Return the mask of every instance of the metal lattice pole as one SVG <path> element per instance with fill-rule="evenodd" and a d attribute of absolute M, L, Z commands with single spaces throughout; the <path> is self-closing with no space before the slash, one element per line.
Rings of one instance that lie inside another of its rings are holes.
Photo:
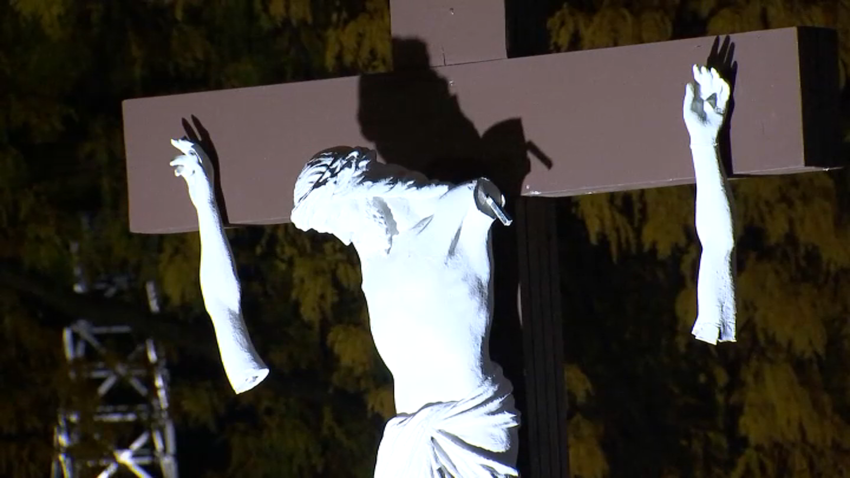
<path fill-rule="evenodd" d="M 55 454 L 52 469 L 52 478 L 72 478 L 126 476 L 145 478 L 178 478 L 174 426 L 169 416 L 168 373 L 160 350 L 151 338 L 139 343 L 129 326 L 96 326 L 83 318 L 63 330 L 63 344 L 71 381 L 76 390 L 65 408 L 59 411 L 54 438 Z M 119 277 L 97 282 L 94 287 L 108 297 L 130 285 L 126 277 Z M 159 308 L 155 284 L 151 281 L 146 284 L 149 305 L 152 313 L 158 313 Z M 76 259 L 74 291 L 80 293 L 90 292 Z M 71 252 L 76 257 L 79 247 L 72 243 Z"/>

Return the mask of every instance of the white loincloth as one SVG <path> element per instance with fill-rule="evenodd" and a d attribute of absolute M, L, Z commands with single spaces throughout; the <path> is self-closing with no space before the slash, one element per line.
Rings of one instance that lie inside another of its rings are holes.
<path fill-rule="evenodd" d="M 518 476 L 515 466 L 518 439 L 519 413 L 515 410 L 510 383 L 504 379 L 487 381 L 468 398 L 461 401 L 427 404 L 414 414 L 399 414 L 387 423 L 378 453 L 374 478 L 436 478 L 448 476 L 465 478 Z"/>

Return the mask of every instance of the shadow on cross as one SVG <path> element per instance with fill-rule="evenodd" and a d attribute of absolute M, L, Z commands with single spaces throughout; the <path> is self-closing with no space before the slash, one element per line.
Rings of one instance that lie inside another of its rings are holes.
<path fill-rule="evenodd" d="M 514 197 L 518 195 L 525 176 L 530 172 L 529 152 L 535 154 L 547 167 L 551 167 L 551 161 L 525 139 L 521 118 L 510 118 L 492 126 L 482 134 L 462 112 L 447 80 L 430 68 L 426 45 L 417 39 L 393 39 L 393 46 L 396 69 L 392 75 L 368 75 L 361 77 L 358 118 L 363 136 L 374 143 L 381 157 L 388 162 L 421 172 L 430 178 L 456 183 L 484 176 L 494 181 L 507 196 Z"/>
<path fill-rule="evenodd" d="M 705 63 L 706 67 L 716 69 L 720 75 L 730 85 L 730 94 L 726 109 L 726 118 L 718 135 L 719 155 L 727 175 L 733 175 L 730 133 L 735 104 L 735 87 L 737 75 L 738 65 L 734 59 L 735 45 L 728 34 L 721 42 L 721 37 L 716 37 L 713 43 Z"/>
<path fill-rule="evenodd" d="M 358 118 L 363 136 L 372 142 L 383 160 L 424 174 L 431 179 L 455 183 L 485 177 L 494 182 L 506 197 L 506 210 L 512 216 L 525 178 L 531 169 L 531 155 L 551 169 L 552 162 L 526 138 L 520 118 L 510 118 L 493 125 L 481 134 L 462 111 L 448 81 L 429 66 L 430 62 L 425 43 L 416 39 L 393 39 L 395 71 L 392 75 L 367 75 L 360 78 Z M 523 372 L 522 336 L 517 302 L 518 290 L 517 238 L 515 228 L 506 228 L 497 223 L 493 228 L 494 282 L 494 314 L 490 337 L 490 354 L 492 359 L 502 367 L 507 378 L 513 383 L 517 410 L 525 410 L 525 392 Z M 520 445 L 519 468 L 523 468 L 526 450 Z M 520 427 L 520 444 L 524 443 L 524 427 Z"/>

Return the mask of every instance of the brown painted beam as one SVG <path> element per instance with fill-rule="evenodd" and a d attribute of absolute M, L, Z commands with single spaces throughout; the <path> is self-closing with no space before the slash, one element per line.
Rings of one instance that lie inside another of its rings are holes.
<path fill-rule="evenodd" d="M 505 10 L 503 0 L 390 0 L 392 35 L 397 38 L 417 39 L 427 46 L 431 66 L 444 66 L 506 58 Z M 399 56 L 398 52 L 394 52 L 397 70 Z"/>
<path fill-rule="evenodd" d="M 175 179 L 167 162 L 176 154 L 168 139 L 184 135 L 181 119 L 196 115 L 211 135 L 220 159 L 220 179 L 230 224 L 263 224 L 287 222 L 294 181 L 304 163 L 317 151 L 336 145 L 378 146 L 384 158 L 427 171 L 429 161 L 479 155 L 486 161 L 494 149 L 458 138 L 479 135 L 506 119 L 551 160 L 551 169 L 534 159 L 516 191 L 526 195 L 563 196 L 693 183 L 687 133 L 681 119 L 682 96 L 694 63 L 705 63 L 714 38 L 696 39 L 450 66 L 424 72 L 344 78 L 124 101 L 124 111 L 131 231 L 142 233 L 166 233 L 196 230 L 196 218 L 182 181 Z M 790 28 L 733 35 L 738 70 L 731 130 L 732 173 L 736 175 L 796 173 L 837 166 L 837 54 L 835 33 L 830 30 Z"/>

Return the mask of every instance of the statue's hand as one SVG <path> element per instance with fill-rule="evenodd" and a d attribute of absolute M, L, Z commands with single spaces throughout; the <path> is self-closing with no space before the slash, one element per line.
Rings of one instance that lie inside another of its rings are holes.
<path fill-rule="evenodd" d="M 683 115 L 691 140 L 691 144 L 698 142 L 708 142 L 715 143 L 719 131 L 723 123 L 730 94 L 730 88 L 715 69 L 709 69 L 703 66 L 693 65 L 694 81 L 687 83 L 683 107 Z"/>
<path fill-rule="evenodd" d="M 183 154 L 171 161 L 170 165 L 174 167 L 174 176 L 183 177 L 186 182 L 192 202 L 197 206 L 211 203 L 213 199 L 214 169 L 210 160 L 202 148 L 197 144 L 185 139 L 172 139 L 171 142 L 173 146 L 180 150 Z"/>

